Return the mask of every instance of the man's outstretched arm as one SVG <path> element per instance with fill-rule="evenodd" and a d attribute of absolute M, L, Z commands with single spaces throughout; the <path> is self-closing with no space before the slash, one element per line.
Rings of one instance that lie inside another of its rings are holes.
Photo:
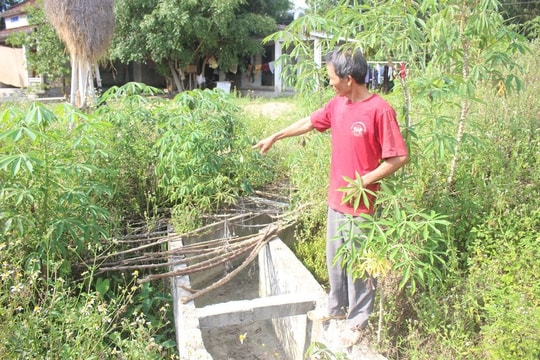
<path fill-rule="evenodd" d="M 308 132 L 314 128 L 312 124 L 309 116 L 304 118 L 303 118 L 283 129 L 277 132 L 266 138 L 261 140 L 253 146 L 253 150 L 259 148 L 262 155 L 269 150 L 275 142 L 284 138 L 296 136 L 304 134 Z"/>

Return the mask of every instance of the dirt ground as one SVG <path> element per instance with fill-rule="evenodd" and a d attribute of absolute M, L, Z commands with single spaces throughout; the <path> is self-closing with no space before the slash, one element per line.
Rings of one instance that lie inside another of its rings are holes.
<path fill-rule="evenodd" d="M 214 360 L 270 360 L 279 359 L 286 360 L 287 358 L 275 334 L 270 320 L 202 330 L 202 335 L 206 349 L 212 356 Z M 238 275 L 228 284 L 219 288 L 197 301 L 197 307 L 235 300 L 243 300 L 257 298 L 259 278 L 256 261 Z"/>
<path fill-rule="evenodd" d="M 203 339 L 206 349 L 215 360 L 289 360 L 274 332 L 271 321 L 254 322 L 231 326 L 202 330 Z M 197 307 L 236 300 L 244 300 L 258 297 L 258 265 L 256 261 L 237 276 L 228 284 L 219 288 L 195 302 Z M 340 335 L 346 328 L 346 322 L 342 320 L 338 321 L 332 320 L 324 326 L 323 338 L 319 339 L 333 354 L 345 356 L 349 359 L 362 360 L 386 360 L 386 358 L 371 349 L 369 341 L 365 340 L 353 348 L 345 349 L 340 343 Z M 373 333 L 370 340 L 373 341 L 375 334 Z"/>
<path fill-rule="evenodd" d="M 290 112 L 294 111 L 295 107 L 293 104 L 285 102 L 273 101 L 264 104 L 258 103 L 248 104 L 243 107 L 244 111 L 245 111 L 254 115 L 259 115 L 264 117 L 270 120 L 274 120 L 279 117 Z"/>

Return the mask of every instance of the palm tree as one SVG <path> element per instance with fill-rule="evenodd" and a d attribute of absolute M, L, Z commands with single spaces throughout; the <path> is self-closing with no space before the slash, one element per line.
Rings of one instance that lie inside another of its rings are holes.
<path fill-rule="evenodd" d="M 114 32 L 115 23 L 114 14 L 114 0 L 44 0 L 44 12 L 60 38 L 65 44 L 70 54 L 72 74 L 71 79 L 71 104 L 80 108 L 85 108 L 89 87 L 93 96 L 93 69 L 97 69 L 97 61 L 106 51 L 111 43 Z"/>

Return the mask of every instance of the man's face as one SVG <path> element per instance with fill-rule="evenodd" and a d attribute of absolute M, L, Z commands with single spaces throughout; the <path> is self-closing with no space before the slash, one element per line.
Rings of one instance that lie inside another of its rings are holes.
<path fill-rule="evenodd" d="M 329 82 L 338 96 L 348 96 L 351 90 L 351 79 L 349 75 L 345 78 L 340 78 L 336 73 L 333 64 L 327 64 L 327 70 L 329 77 Z"/>

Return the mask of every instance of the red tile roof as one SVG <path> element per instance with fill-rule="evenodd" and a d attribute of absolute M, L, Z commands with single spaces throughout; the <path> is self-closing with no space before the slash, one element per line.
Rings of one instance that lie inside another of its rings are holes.
<path fill-rule="evenodd" d="M 36 0 L 26 0 L 14 6 L 2 13 L 0 13 L 0 17 L 9 17 L 15 15 L 24 14 L 28 13 L 27 12 L 26 8 L 28 5 L 35 6 Z"/>

